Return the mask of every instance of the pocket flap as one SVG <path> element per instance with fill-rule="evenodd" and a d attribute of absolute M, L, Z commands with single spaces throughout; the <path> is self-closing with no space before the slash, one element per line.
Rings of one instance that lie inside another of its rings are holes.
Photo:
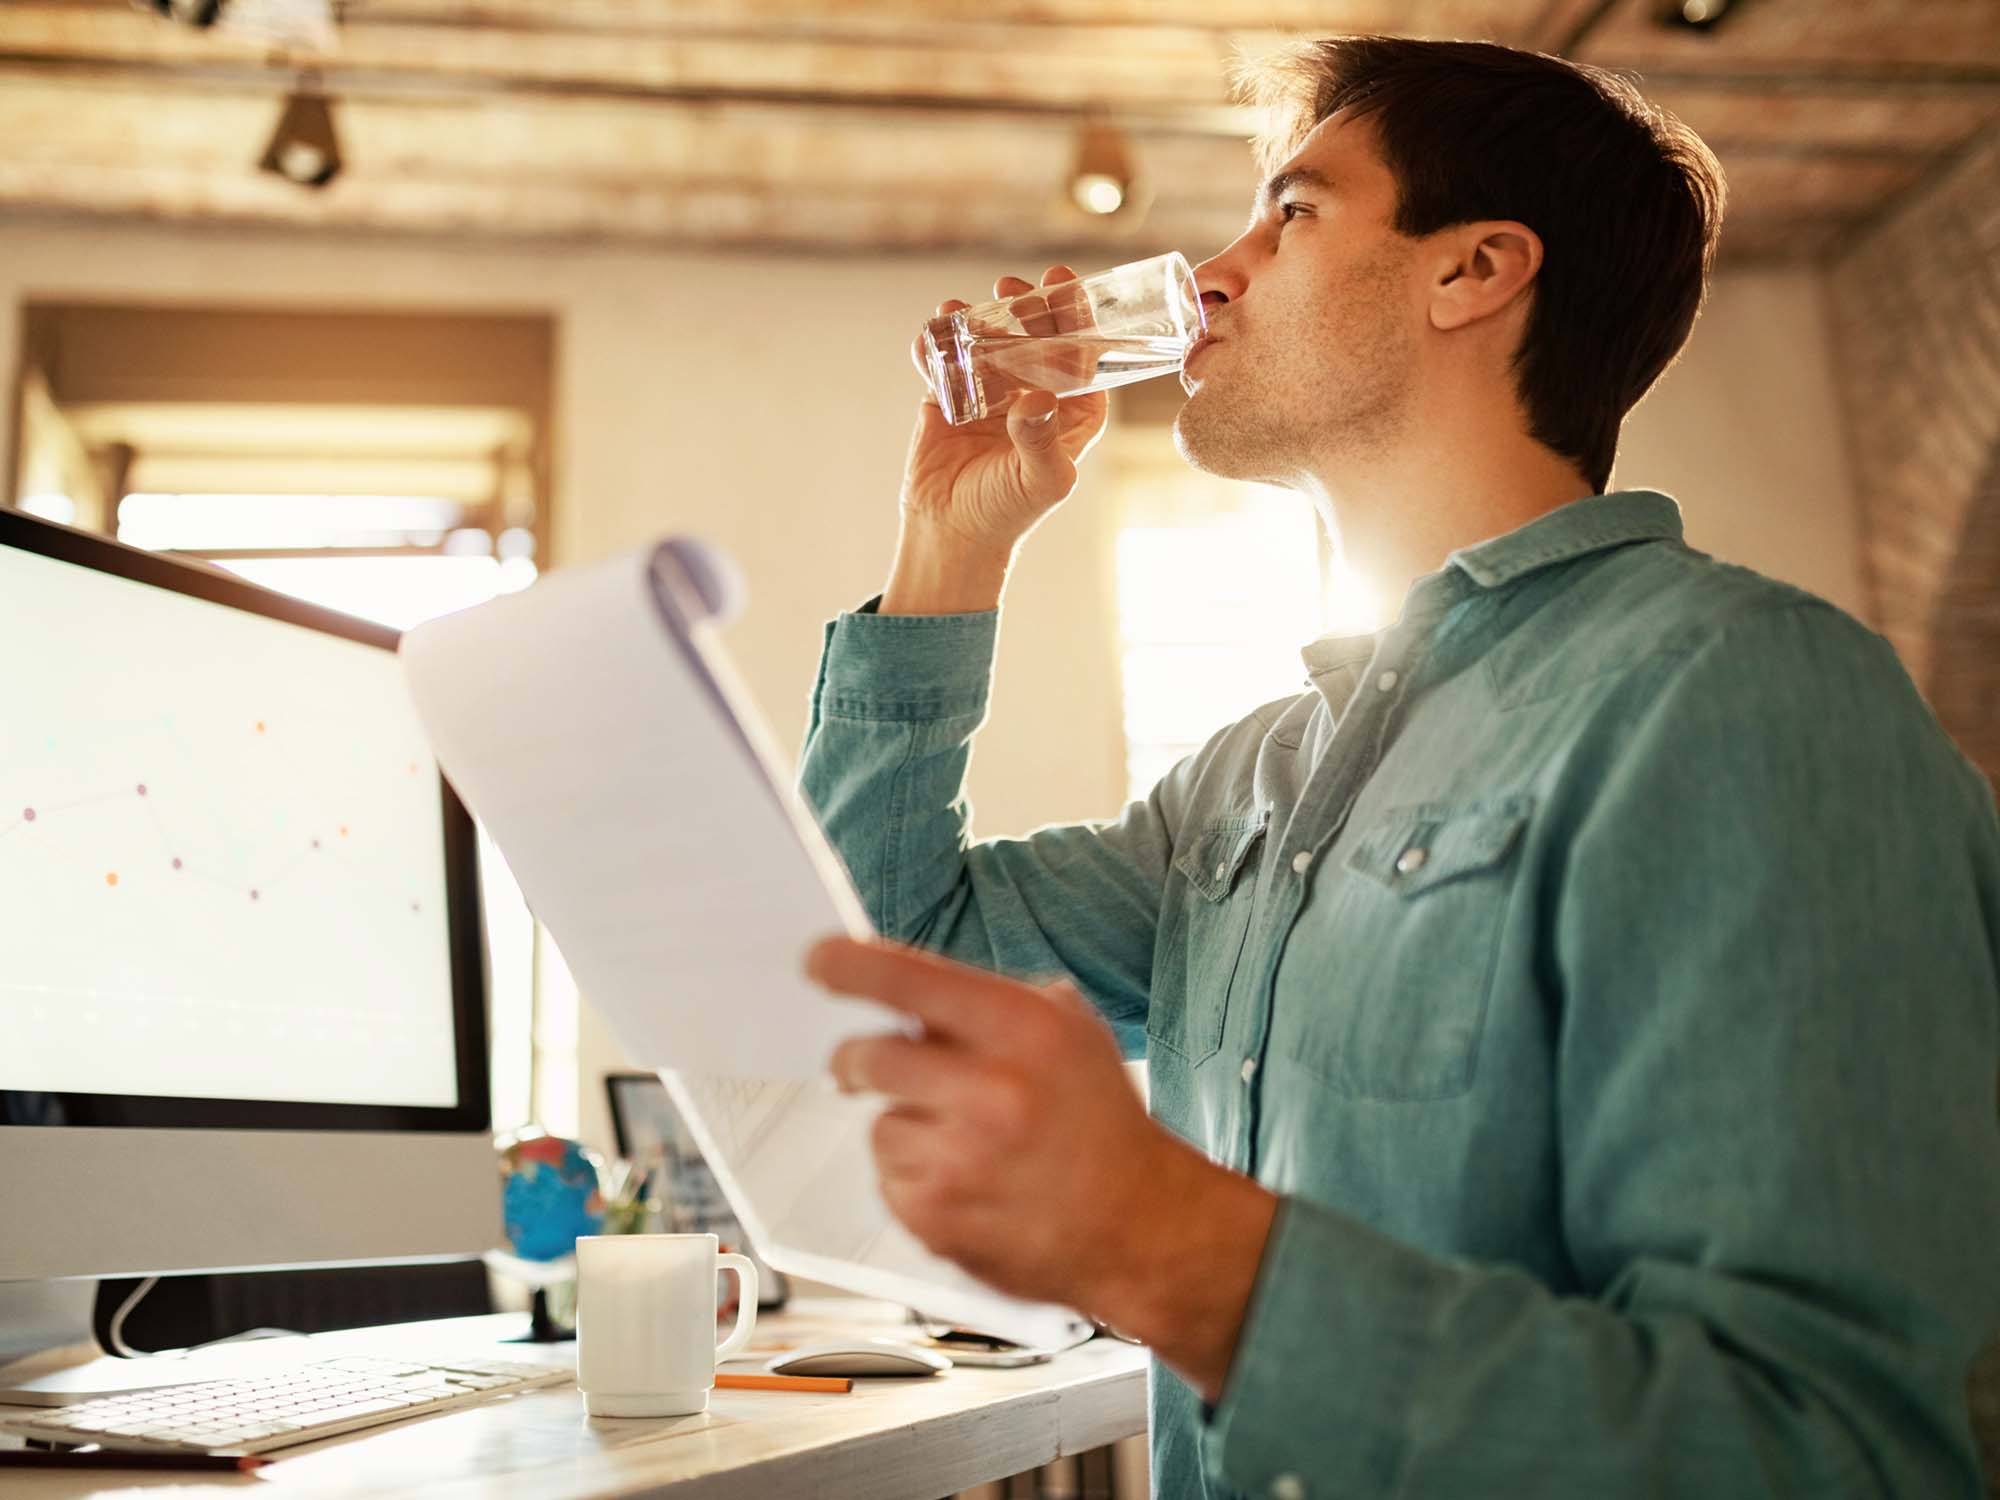
<path fill-rule="evenodd" d="M 1175 866 L 1205 899 L 1216 903 L 1227 898 L 1240 872 L 1266 831 L 1268 813 L 1251 817 L 1232 817 L 1211 822 L 1174 860 Z"/>
<path fill-rule="evenodd" d="M 1443 883 L 1495 868 L 1507 860 L 1529 817 L 1524 805 L 1512 802 L 1491 809 L 1456 811 L 1421 809 L 1387 816 L 1364 834 L 1345 861 L 1348 868 L 1406 896 L 1414 896 Z"/>

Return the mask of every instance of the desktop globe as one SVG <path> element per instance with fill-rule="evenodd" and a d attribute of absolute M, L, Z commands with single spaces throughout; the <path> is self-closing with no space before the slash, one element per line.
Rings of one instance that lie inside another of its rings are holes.
<path fill-rule="evenodd" d="M 502 1179 L 504 1231 L 514 1252 L 525 1260 L 551 1261 L 573 1253 L 578 1236 L 599 1234 L 603 1226 L 605 1204 L 600 1185 L 598 1157 L 578 1142 L 530 1128 L 496 1142 Z"/>

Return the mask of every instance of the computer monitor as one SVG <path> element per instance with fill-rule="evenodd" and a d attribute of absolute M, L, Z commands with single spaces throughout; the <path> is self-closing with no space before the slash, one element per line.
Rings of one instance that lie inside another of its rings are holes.
<path fill-rule="evenodd" d="M 395 656 L 397 632 L 270 592 L 209 566 L 149 553 L 13 512 L 0 511 L 0 1279 L 91 1277 L 457 1257 L 500 1243 L 499 1188 L 489 1129 L 482 945 L 472 823 L 430 757 Z"/>

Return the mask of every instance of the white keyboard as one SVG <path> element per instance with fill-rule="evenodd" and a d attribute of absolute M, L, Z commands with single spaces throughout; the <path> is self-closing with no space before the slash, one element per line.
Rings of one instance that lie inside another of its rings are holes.
<path fill-rule="evenodd" d="M 37 1440 L 69 1445 L 93 1444 L 142 1453 L 254 1455 L 373 1425 L 455 1408 L 513 1392 L 573 1380 L 570 1369 L 487 1358 L 421 1362 L 374 1356 L 344 1356 L 253 1375 L 156 1388 L 91 1399 L 53 1408 L 0 1408 L 0 1430 Z"/>

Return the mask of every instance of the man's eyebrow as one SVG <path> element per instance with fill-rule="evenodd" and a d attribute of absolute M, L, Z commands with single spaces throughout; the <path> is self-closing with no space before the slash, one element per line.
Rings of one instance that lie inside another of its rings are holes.
<path fill-rule="evenodd" d="M 1265 211 L 1287 191 L 1295 186 L 1303 186 L 1330 189 L 1333 183 L 1322 173 L 1310 167 L 1299 167 L 1286 170 L 1275 175 L 1266 182 L 1260 190 L 1258 198 L 1259 211 Z"/>

